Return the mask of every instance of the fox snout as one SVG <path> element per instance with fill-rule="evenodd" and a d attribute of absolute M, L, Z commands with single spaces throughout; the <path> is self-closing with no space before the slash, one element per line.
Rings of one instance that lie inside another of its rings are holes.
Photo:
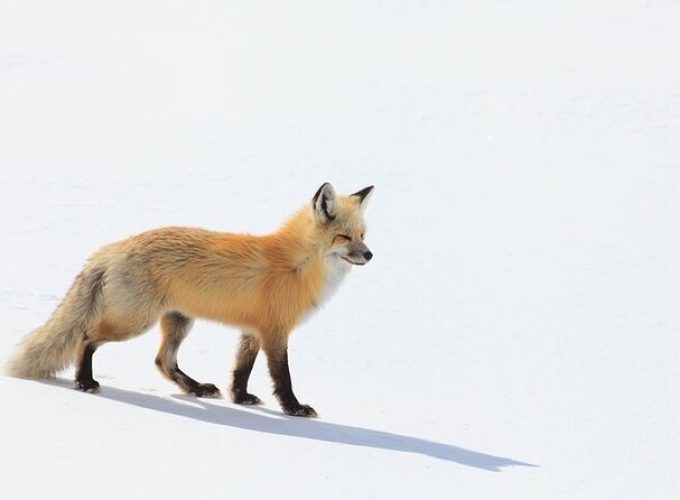
<path fill-rule="evenodd" d="M 364 265 L 373 258 L 373 254 L 364 243 L 360 243 L 348 253 L 345 259 L 349 262 L 354 265 Z"/>

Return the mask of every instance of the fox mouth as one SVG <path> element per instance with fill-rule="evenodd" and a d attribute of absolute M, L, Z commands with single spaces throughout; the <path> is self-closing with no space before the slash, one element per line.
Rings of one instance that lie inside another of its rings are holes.
<path fill-rule="evenodd" d="M 362 266 L 366 264 L 368 262 L 366 261 L 360 262 L 358 261 L 354 261 L 347 257 L 343 256 L 342 258 L 347 262 L 353 265 Z"/>

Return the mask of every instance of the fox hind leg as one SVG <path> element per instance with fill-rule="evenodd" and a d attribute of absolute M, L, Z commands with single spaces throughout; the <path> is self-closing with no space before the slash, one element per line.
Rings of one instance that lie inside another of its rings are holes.
<path fill-rule="evenodd" d="M 261 400 L 256 396 L 247 392 L 247 388 L 248 380 L 260 348 L 260 342 L 258 338 L 248 333 L 244 332 L 241 337 L 237 350 L 235 365 L 233 371 L 233 377 L 231 389 L 233 403 L 248 405 L 255 405 L 261 403 Z"/>
<path fill-rule="evenodd" d="M 84 392 L 95 393 L 99 392 L 100 384 L 93 378 L 92 361 L 92 357 L 98 346 L 95 342 L 85 340 L 81 345 L 79 354 L 75 380 L 75 387 L 76 389 Z"/>
<path fill-rule="evenodd" d="M 184 392 L 200 397 L 220 397 L 220 391 L 214 384 L 198 382 L 179 369 L 177 362 L 177 352 L 181 343 L 189 332 L 194 320 L 178 312 L 172 312 L 164 315 L 161 319 L 162 342 L 158 353 L 155 362 L 162 374 L 177 384 Z"/>
<path fill-rule="evenodd" d="M 99 391 L 100 385 L 93 377 L 92 358 L 96 350 L 104 344 L 109 342 L 126 340 L 141 334 L 151 326 L 152 321 L 143 321 L 136 323 L 131 323 L 126 325 L 109 321 L 104 318 L 83 336 L 77 351 L 75 385 L 76 389 L 85 392 L 95 393 Z"/>

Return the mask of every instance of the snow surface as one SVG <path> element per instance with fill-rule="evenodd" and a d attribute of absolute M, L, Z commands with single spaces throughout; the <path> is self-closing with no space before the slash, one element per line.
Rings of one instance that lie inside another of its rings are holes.
<path fill-rule="evenodd" d="M 93 369 L 103 388 L 99 396 L 72 391 L 70 370 L 53 382 L 1 378 L 0 493 L 1 498 L 379 498 L 670 499 L 680 495 L 680 69 L 679 1 L 538 1 L 148 2 L 4 1 L 0 5 L 0 253 L 1 357 L 53 310 L 87 256 L 101 245 L 159 225 L 186 225 L 258 233 L 271 231 L 328 180 L 342 193 L 377 185 L 367 216 L 373 262 L 352 271 L 330 303 L 294 333 L 289 357 L 297 396 L 320 412 L 316 420 L 283 417 L 274 399 L 262 357 L 256 364 L 251 387 L 266 405 L 252 408 L 185 397 L 155 371 L 158 332 L 99 349 Z M 238 334 L 230 328 L 199 321 L 180 351 L 180 363 L 190 375 L 225 389 Z"/>

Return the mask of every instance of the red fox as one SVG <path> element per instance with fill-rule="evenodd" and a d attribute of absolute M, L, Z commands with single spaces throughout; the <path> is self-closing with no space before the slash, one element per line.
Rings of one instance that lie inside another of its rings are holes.
<path fill-rule="evenodd" d="M 174 382 L 185 392 L 200 397 L 220 397 L 220 392 L 214 384 L 197 382 L 177 367 L 177 350 L 197 317 L 235 326 L 242 331 L 233 372 L 231 395 L 235 404 L 260 404 L 260 399 L 247 391 L 248 380 L 260 347 L 265 351 L 276 395 L 284 412 L 294 416 L 312 417 L 317 415 L 312 406 L 300 404 L 293 392 L 287 356 L 288 337 L 295 326 L 330 296 L 343 279 L 352 265 L 365 265 L 373 256 L 364 242 L 365 228 L 363 214 L 373 189 L 372 185 L 348 196 L 338 196 L 330 183 L 323 183 L 307 206 L 303 207 L 276 232 L 263 236 L 215 232 L 194 228 L 170 227 L 149 231 L 101 248 L 89 260 L 49 320 L 26 337 L 9 363 L 9 375 L 25 378 L 50 377 L 72 363 L 76 364 L 75 388 L 87 392 L 98 392 L 99 384 L 93 377 L 92 358 L 96 349 L 106 342 L 127 340 L 148 330 L 160 319 L 162 340 L 155 362 L 162 374 Z"/>

